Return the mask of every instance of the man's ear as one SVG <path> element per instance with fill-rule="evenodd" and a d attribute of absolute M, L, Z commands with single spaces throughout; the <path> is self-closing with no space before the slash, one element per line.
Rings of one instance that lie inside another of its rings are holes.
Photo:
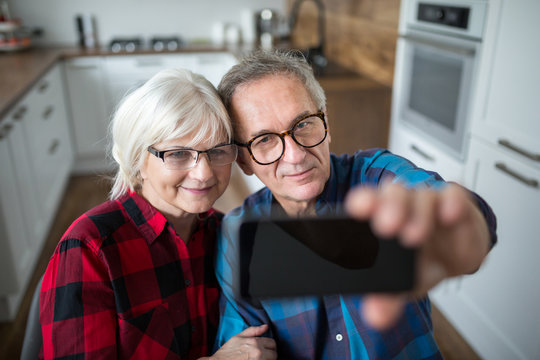
<path fill-rule="evenodd" d="M 245 155 L 245 152 L 248 152 L 246 151 L 239 151 L 236 161 L 239 166 L 245 174 L 249 176 L 254 174 L 252 173 L 254 173 L 252 169 L 251 168 L 251 159 L 250 157 Z"/>
<path fill-rule="evenodd" d="M 326 122 L 327 130 L 327 138 L 329 145 L 331 142 L 330 124 L 328 117 L 328 115 L 325 107 L 324 109 L 323 107 L 322 112 L 324 113 Z"/>

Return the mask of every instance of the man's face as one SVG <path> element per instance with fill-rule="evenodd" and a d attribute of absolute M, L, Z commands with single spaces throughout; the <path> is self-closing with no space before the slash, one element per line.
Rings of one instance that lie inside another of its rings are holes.
<path fill-rule="evenodd" d="M 313 212 L 316 199 L 323 190 L 330 173 L 330 164 L 329 149 L 330 135 L 322 143 L 312 148 L 305 148 L 299 145 L 289 136 L 285 136 L 285 152 L 280 160 L 269 165 L 259 165 L 251 159 L 246 148 L 241 149 L 238 162 L 246 174 L 254 174 L 268 187 L 289 215 Z M 235 92 L 232 99 L 232 117 L 237 124 L 236 129 L 236 139 L 241 142 L 247 142 L 254 137 L 264 132 L 271 132 L 280 133 L 290 129 L 302 115 L 313 114 L 320 110 L 312 100 L 300 81 L 293 77 L 280 75 L 265 77 L 257 81 L 240 86 Z"/>

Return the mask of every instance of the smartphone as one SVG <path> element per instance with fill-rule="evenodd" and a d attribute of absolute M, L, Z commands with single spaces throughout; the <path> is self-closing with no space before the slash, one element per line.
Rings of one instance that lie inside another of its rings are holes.
<path fill-rule="evenodd" d="M 414 287 L 416 253 L 414 249 L 404 247 L 395 239 L 381 239 L 372 232 L 369 223 L 342 216 L 328 217 L 298 218 L 273 218 L 243 221 L 239 230 L 239 285 L 240 295 L 245 298 L 263 298 L 282 297 L 379 292 L 398 292 L 410 290 Z"/>

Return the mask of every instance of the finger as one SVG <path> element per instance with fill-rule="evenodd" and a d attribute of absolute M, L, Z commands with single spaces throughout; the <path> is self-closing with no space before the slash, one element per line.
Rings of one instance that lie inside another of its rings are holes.
<path fill-rule="evenodd" d="M 238 334 L 237 335 L 237 336 L 248 337 L 257 337 L 262 336 L 268 329 L 268 325 L 266 324 L 262 324 L 264 325 L 257 326 L 253 326 L 243 330 L 243 331 Z"/>
<path fill-rule="evenodd" d="M 405 223 L 401 236 L 402 242 L 407 246 L 418 246 L 429 238 L 433 233 L 435 229 L 437 220 L 436 215 L 437 198 L 438 194 L 434 191 L 427 189 L 422 189 L 414 192 L 411 196 L 410 214 Z"/>
<path fill-rule="evenodd" d="M 271 350 L 276 349 L 277 346 L 275 340 L 271 338 L 263 337 L 259 337 L 255 340 L 257 340 L 257 343 L 260 347 Z"/>
<path fill-rule="evenodd" d="M 401 229 L 407 218 L 409 210 L 409 190 L 398 184 L 387 184 L 389 185 L 384 185 L 378 195 L 377 204 L 373 217 L 373 229 L 379 236 L 386 237 L 396 236 Z"/>
<path fill-rule="evenodd" d="M 347 194 L 345 203 L 345 207 L 348 213 L 352 216 L 358 219 L 363 220 L 369 219 L 372 215 L 375 209 L 376 203 L 376 197 L 375 190 L 367 187 L 359 187 L 352 190 Z"/>
<path fill-rule="evenodd" d="M 364 298 L 362 306 L 362 314 L 364 319 L 369 326 L 379 330 L 385 330 L 396 324 L 403 313 L 406 302 L 406 295 L 373 294 L 372 295 L 368 295 Z"/>
<path fill-rule="evenodd" d="M 454 224 L 467 216 L 469 207 L 472 203 L 471 199 L 466 191 L 458 185 L 450 184 L 446 188 L 441 191 L 440 202 L 438 215 L 441 223 L 447 226 Z"/>
<path fill-rule="evenodd" d="M 260 352 L 255 354 L 256 355 L 252 357 L 251 352 L 249 358 L 250 359 L 251 359 L 272 360 L 277 359 L 277 353 L 275 350 L 269 349 L 262 349 Z"/>

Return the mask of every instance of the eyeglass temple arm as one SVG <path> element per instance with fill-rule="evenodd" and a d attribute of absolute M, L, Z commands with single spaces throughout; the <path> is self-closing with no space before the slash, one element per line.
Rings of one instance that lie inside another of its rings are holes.
<path fill-rule="evenodd" d="M 237 141 L 233 141 L 233 144 L 239 146 L 243 147 L 247 147 L 250 146 L 246 143 L 242 143 Z"/>

